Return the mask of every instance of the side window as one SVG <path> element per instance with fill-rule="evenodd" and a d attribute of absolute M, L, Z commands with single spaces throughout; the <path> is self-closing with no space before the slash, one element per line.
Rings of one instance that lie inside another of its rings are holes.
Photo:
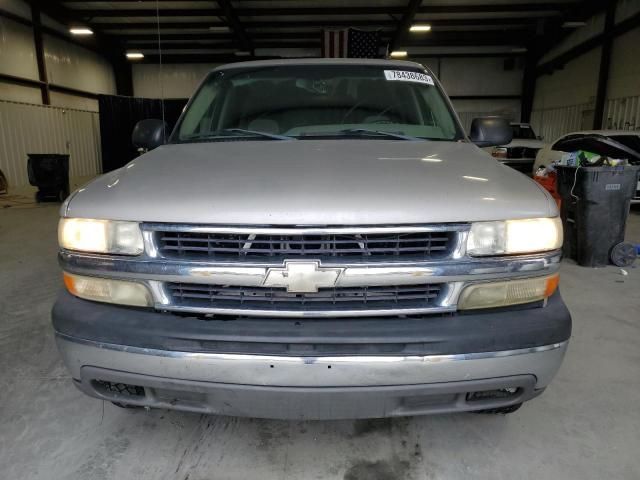
<path fill-rule="evenodd" d="M 198 93 L 185 116 L 180 129 L 180 138 L 183 138 L 184 133 L 188 131 L 188 135 L 196 135 L 211 132 L 211 128 L 214 114 L 219 98 L 220 86 L 220 82 L 206 82 Z"/>
<path fill-rule="evenodd" d="M 437 128 L 443 133 L 445 137 L 452 137 L 456 135 L 456 127 L 452 116 L 443 98 L 434 87 L 420 89 L 422 99 L 425 104 L 430 106 L 429 110 L 425 110 L 425 124 Z"/>
<path fill-rule="evenodd" d="M 564 136 L 559 139 L 552 145 L 551 150 L 557 150 L 557 145 L 567 137 L 564 137 Z"/>

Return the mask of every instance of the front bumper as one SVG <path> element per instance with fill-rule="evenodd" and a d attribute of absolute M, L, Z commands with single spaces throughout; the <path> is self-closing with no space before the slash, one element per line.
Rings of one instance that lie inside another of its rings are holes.
<path fill-rule="evenodd" d="M 525 401 L 539 394 L 550 382 L 562 362 L 571 328 L 571 319 L 558 293 L 549 299 L 548 307 L 465 315 L 426 316 L 422 318 L 390 318 L 318 320 L 256 319 L 208 320 L 98 304 L 77 299 L 64 292 L 52 311 L 57 343 L 76 385 L 85 393 L 98 398 L 130 404 L 237 416 L 316 419 L 365 418 L 476 410 L 506 406 Z M 118 391 L 120 383 L 133 387 Z"/>

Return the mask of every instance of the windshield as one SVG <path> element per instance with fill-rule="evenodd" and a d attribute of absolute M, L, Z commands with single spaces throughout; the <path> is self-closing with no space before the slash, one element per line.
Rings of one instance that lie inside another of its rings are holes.
<path fill-rule="evenodd" d="M 528 139 L 535 140 L 536 136 L 531 126 L 527 125 L 515 124 L 517 125 L 512 125 L 513 137 L 515 139 Z"/>
<path fill-rule="evenodd" d="M 172 137 L 173 142 L 218 141 L 234 136 L 234 140 L 250 139 L 257 140 L 359 137 L 360 138 L 455 140 L 465 138 L 443 94 L 430 76 L 419 70 L 393 70 L 389 67 L 366 65 L 288 65 L 256 68 L 236 68 L 214 72 L 206 79 L 188 106 Z"/>

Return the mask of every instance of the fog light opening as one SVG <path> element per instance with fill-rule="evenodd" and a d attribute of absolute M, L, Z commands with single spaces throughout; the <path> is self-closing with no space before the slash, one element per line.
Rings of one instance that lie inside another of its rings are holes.
<path fill-rule="evenodd" d="M 507 388 L 499 389 L 482 391 L 474 392 L 469 392 L 466 398 L 467 402 L 471 402 L 491 400 L 502 400 L 510 398 L 519 396 L 522 392 L 522 388 L 516 387 L 509 387 Z"/>
<path fill-rule="evenodd" d="M 92 383 L 95 389 L 100 393 L 106 396 L 113 397 L 145 397 L 145 391 L 144 387 L 140 386 L 103 380 L 93 380 Z"/>

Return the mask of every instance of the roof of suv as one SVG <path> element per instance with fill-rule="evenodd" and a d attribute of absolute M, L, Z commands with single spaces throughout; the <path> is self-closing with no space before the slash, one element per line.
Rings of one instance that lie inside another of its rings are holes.
<path fill-rule="evenodd" d="M 398 68 L 417 68 L 429 70 L 425 66 L 419 63 L 415 62 L 399 60 L 373 59 L 345 58 L 303 58 L 299 59 L 281 59 L 238 62 L 221 65 L 211 71 L 225 70 L 238 68 L 298 65 L 375 65 Z"/>

